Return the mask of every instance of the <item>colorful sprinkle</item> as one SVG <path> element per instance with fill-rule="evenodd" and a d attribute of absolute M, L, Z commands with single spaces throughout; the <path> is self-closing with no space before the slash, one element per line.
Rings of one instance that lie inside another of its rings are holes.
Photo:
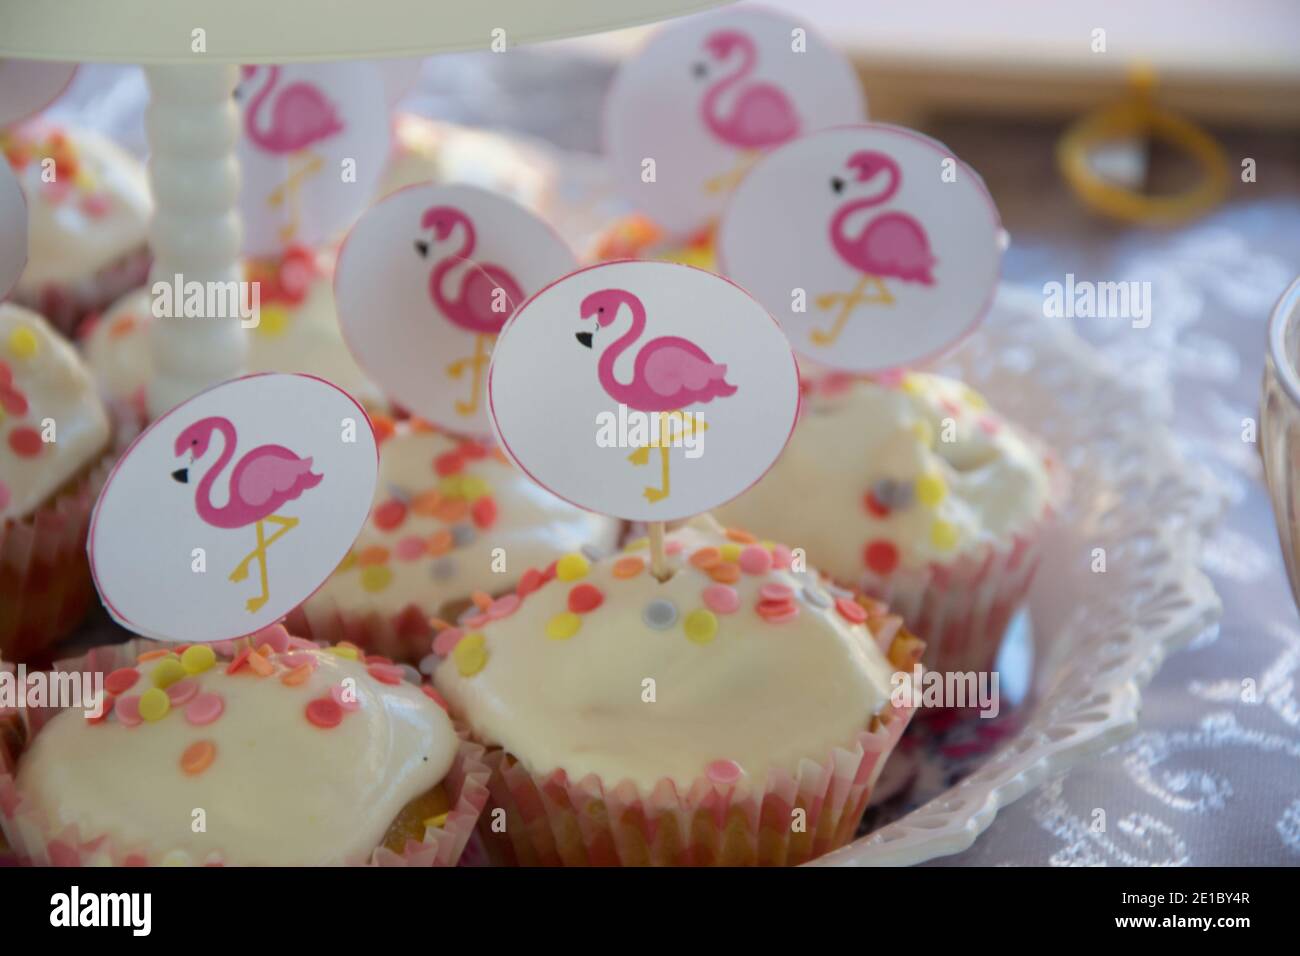
<path fill-rule="evenodd" d="M 252 653 L 250 648 L 245 647 L 237 654 L 227 666 L 225 672 L 228 675 L 232 675 L 238 672 L 247 662 Z"/>
<path fill-rule="evenodd" d="M 922 445 L 928 448 L 934 446 L 934 429 L 928 420 L 920 419 L 912 424 L 911 430 L 916 440 Z"/>
<path fill-rule="evenodd" d="M 703 602 L 711 610 L 720 614 L 732 614 L 740 607 L 740 598 L 738 593 L 734 588 L 727 585 L 717 584 L 705 588 L 702 595 Z"/>
<path fill-rule="evenodd" d="M 718 550 L 723 561 L 732 562 L 738 562 L 742 549 L 739 544 L 733 542 L 729 542 L 720 546 Z"/>
<path fill-rule="evenodd" d="M 391 569 L 383 565 L 371 565 L 363 569 L 360 576 L 360 582 L 364 590 L 374 593 L 381 591 L 388 587 L 392 580 L 393 576 Z"/>
<path fill-rule="evenodd" d="M 565 582 L 578 580 L 586 576 L 590 567 L 588 560 L 581 554 L 575 552 L 563 556 L 556 562 L 556 575 L 558 579 Z"/>
<path fill-rule="evenodd" d="M 742 571 L 748 574 L 755 575 L 765 574 L 772 568 L 773 560 L 772 554 L 766 549 L 755 544 L 744 547 L 739 556 L 739 563 Z"/>
<path fill-rule="evenodd" d="M 331 698 L 315 698 L 306 705 L 305 714 L 308 721 L 313 725 L 322 729 L 331 729 L 339 725 L 342 720 L 344 713 L 342 707 Z"/>
<path fill-rule="evenodd" d="M 355 661 L 360 659 L 360 651 L 354 646 L 347 644 L 339 643 L 341 644 L 326 648 L 327 652 L 335 656 Z"/>
<path fill-rule="evenodd" d="M 189 674 L 203 673 L 214 666 L 216 661 L 216 655 L 213 649 L 207 645 L 200 644 L 189 647 L 181 655 L 180 661 L 185 671 Z"/>
<path fill-rule="evenodd" d="M 470 510 L 472 520 L 476 526 L 482 529 L 490 529 L 496 522 L 498 515 L 498 511 L 495 499 L 489 496 L 482 496 L 475 501 Z"/>
<path fill-rule="evenodd" d="M 380 545 L 373 545 L 363 549 L 356 554 L 356 563 L 363 567 L 382 565 L 389 560 L 389 549 Z"/>
<path fill-rule="evenodd" d="M 830 607 L 832 603 L 831 597 L 825 591 L 818 587 L 810 584 L 805 586 L 802 590 L 802 595 L 809 604 L 820 609 L 825 609 Z"/>
<path fill-rule="evenodd" d="M 429 489 L 421 492 L 412 499 L 409 506 L 417 514 L 428 517 L 434 516 L 442 501 L 442 494 L 437 489 Z"/>
<path fill-rule="evenodd" d="M 676 607 L 671 601 L 661 598 L 657 598 L 650 601 L 643 610 L 643 621 L 649 627 L 656 630 L 667 630 L 674 626 L 678 618 L 678 612 Z"/>
<path fill-rule="evenodd" d="M 931 540 L 935 547 L 941 550 L 952 550 L 956 545 L 959 538 L 959 532 L 955 525 L 939 518 L 931 525 Z"/>
<path fill-rule="evenodd" d="M 879 499 L 874 491 L 868 491 L 864 497 L 864 506 L 868 513 L 877 518 L 884 518 L 889 515 L 890 509 L 883 503 Z"/>
<path fill-rule="evenodd" d="M 296 666 L 281 675 L 280 682 L 285 686 L 299 686 L 304 683 L 310 678 L 313 669 L 310 664 L 304 663 Z"/>
<path fill-rule="evenodd" d="M 584 583 L 575 586 L 569 593 L 567 603 L 569 611 L 578 614 L 587 613 L 599 607 L 603 602 L 604 596 L 599 588 L 589 583 Z"/>
<path fill-rule="evenodd" d="M 120 723 L 128 727 L 134 727 L 140 724 L 142 720 L 139 707 L 141 699 L 139 695 L 126 695 L 118 698 L 115 703 L 114 714 Z"/>
<path fill-rule="evenodd" d="M 766 622 L 774 624 L 783 623 L 798 617 L 800 610 L 798 605 L 793 601 L 783 602 L 764 602 L 759 604 L 756 610 Z"/>
<path fill-rule="evenodd" d="M 216 754 L 216 747 L 213 742 L 206 740 L 197 741 L 186 748 L 181 757 L 180 764 L 182 770 L 186 775 L 195 776 L 204 772 L 214 761 Z"/>
<path fill-rule="evenodd" d="M 253 635 L 252 641 L 254 648 L 260 649 L 268 647 L 276 653 L 284 653 L 288 649 L 291 637 L 283 624 L 276 623 L 265 628 Z"/>
<path fill-rule="evenodd" d="M 452 657 L 460 674 L 464 677 L 470 677 L 481 671 L 486 664 L 488 657 L 486 646 L 486 639 L 482 633 L 473 633 L 465 636 L 456 646 L 453 652 Z"/>
<path fill-rule="evenodd" d="M 463 523 L 456 525 L 450 529 L 452 533 L 453 543 L 455 547 L 464 547 L 470 544 L 477 539 L 478 535 L 472 526 Z"/>
<path fill-rule="evenodd" d="M 170 657 L 162 660 L 155 666 L 151 674 L 151 681 L 156 688 L 165 690 L 173 684 L 185 678 L 188 673 L 181 660 L 175 657 Z"/>
<path fill-rule="evenodd" d="M 940 475 L 933 473 L 927 473 L 917 478 L 915 484 L 915 493 L 918 500 L 927 507 L 933 508 L 939 504 L 945 496 L 947 490 L 945 481 Z"/>
<path fill-rule="evenodd" d="M 721 552 L 717 547 L 707 546 L 697 550 L 690 556 L 689 561 L 693 566 L 706 571 L 717 566 L 722 560 Z"/>
<path fill-rule="evenodd" d="M 135 667 L 124 667 L 110 672 L 105 678 L 105 688 L 109 694 L 120 695 L 131 689 L 140 679 L 140 673 Z"/>
<path fill-rule="evenodd" d="M 195 697 L 199 690 L 199 682 L 193 678 L 185 678 L 169 686 L 166 691 L 171 707 L 182 707 Z"/>
<path fill-rule="evenodd" d="M 34 331 L 28 325 L 18 325 L 10 334 L 8 341 L 8 349 L 13 356 L 18 359 L 27 359 L 33 357 L 39 349 L 39 341 Z"/>
<path fill-rule="evenodd" d="M 418 560 L 424 556 L 428 549 L 426 540 L 420 536 L 410 535 L 399 540 L 394 547 L 394 553 L 399 560 L 406 561 L 413 561 Z"/>
<path fill-rule="evenodd" d="M 566 640 L 574 636 L 581 627 L 581 618 L 578 614 L 568 610 L 555 615 L 547 622 L 545 630 L 548 637 L 554 640 Z"/>
<path fill-rule="evenodd" d="M 706 769 L 706 775 L 712 782 L 723 785 L 729 785 L 737 783 L 743 774 L 742 769 L 735 761 L 723 759 L 711 762 Z"/>
<path fill-rule="evenodd" d="M 521 599 L 536 591 L 545 583 L 542 573 L 534 568 L 528 568 L 522 575 L 516 589 L 516 593 Z"/>
<path fill-rule="evenodd" d="M 861 624 L 867 621 L 867 612 L 858 602 L 850 598 L 841 597 L 836 599 L 835 606 L 840 615 L 853 624 Z"/>
<path fill-rule="evenodd" d="M 520 607 L 522 600 L 518 594 L 507 594 L 492 601 L 486 612 L 491 621 L 500 620 L 513 614 Z"/>
<path fill-rule="evenodd" d="M 379 529 L 387 531 L 395 529 L 401 525 L 406 518 L 407 506 L 400 501 L 390 499 L 377 507 L 374 512 L 373 519 L 374 523 Z"/>
<path fill-rule="evenodd" d="M 742 571 L 737 563 L 721 562 L 708 570 L 708 574 L 714 581 L 724 584 L 733 584 L 740 580 Z"/>
<path fill-rule="evenodd" d="M 8 440 L 12 451 L 21 457 L 31 458 L 39 455 L 43 443 L 39 433 L 33 428 L 26 426 L 19 426 L 11 430 Z"/>
<path fill-rule="evenodd" d="M 449 711 L 449 706 L 441 694 L 434 688 L 427 684 L 423 684 L 420 688 L 422 692 L 436 703 L 445 711 Z"/>
<path fill-rule="evenodd" d="M 725 532 L 726 537 L 731 541 L 743 544 L 754 544 L 757 540 L 753 534 L 742 529 L 728 528 Z"/>
<path fill-rule="evenodd" d="M 714 638 L 718 629 L 718 619 L 711 611 L 701 608 L 690 612 L 684 620 L 683 625 L 687 638 L 695 643 L 702 644 L 711 642 Z"/>
<path fill-rule="evenodd" d="M 791 600 L 794 596 L 794 592 L 792 588 L 784 584 L 772 582 L 762 586 L 759 591 L 759 596 L 762 601 L 767 602 L 782 602 Z"/>
<path fill-rule="evenodd" d="M 248 665 L 258 677 L 269 677 L 274 671 L 274 666 L 270 660 L 263 654 L 256 651 L 248 657 Z"/>
<path fill-rule="evenodd" d="M 440 476 L 445 477 L 457 474 L 464 468 L 464 458 L 456 451 L 449 451 L 436 457 L 433 462 L 433 469 Z"/>
<path fill-rule="evenodd" d="M 438 633 L 433 642 L 433 651 L 440 656 L 446 657 L 452 653 L 456 645 L 464 636 L 464 631 L 457 627 L 449 627 Z"/>
<path fill-rule="evenodd" d="M 160 720 L 170 711 L 171 704 L 167 694 L 164 690 L 157 688 L 150 688 L 140 695 L 138 708 L 140 717 L 145 720 L 152 722 Z"/>
<path fill-rule="evenodd" d="M 899 552 L 894 542 L 884 539 L 877 539 L 868 543 L 864 550 L 864 558 L 866 565 L 870 570 L 879 575 L 889 575 L 896 567 L 899 560 Z"/>
<path fill-rule="evenodd" d="M 372 678 L 381 683 L 392 686 L 400 685 L 403 681 L 403 673 L 400 667 L 389 664 L 372 664 L 367 668 L 367 672 Z"/>
<path fill-rule="evenodd" d="M 442 557 L 435 561 L 430 567 L 431 576 L 436 580 L 445 580 L 455 576 L 457 569 L 456 561 L 446 557 Z"/>

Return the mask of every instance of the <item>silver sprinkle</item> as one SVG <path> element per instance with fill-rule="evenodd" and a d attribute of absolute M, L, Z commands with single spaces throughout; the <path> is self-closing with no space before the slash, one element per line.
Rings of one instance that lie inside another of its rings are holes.
<path fill-rule="evenodd" d="M 408 682 L 418 686 L 422 681 L 421 672 L 415 668 L 408 664 L 402 664 L 401 667 L 403 674 L 403 678 Z"/>
<path fill-rule="evenodd" d="M 824 609 L 830 607 L 832 602 L 830 597 L 824 590 L 814 585 L 805 585 L 802 590 L 802 595 L 807 603 L 816 607 Z"/>
<path fill-rule="evenodd" d="M 436 655 L 431 653 L 420 660 L 419 665 L 419 672 L 425 675 L 432 676 L 440 662 L 440 658 Z"/>
<path fill-rule="evenodd" d="M 456 571 L 456 567 L 455 563 L 452 559 L 443 557 L 436 560 L 431 566 L 431 572 L 433 577 L 438 580 L 444 580 L 453 576 Z"/>
<path fill-rule="evenodd" d="M 409 504 L 411 497 L 410 492 L 400 486 L 391 483 L 388 487 L 389 495 L 394 499 L 399 501 L 404 504 Z"/>
<path fill-rule="evenodd" d="M 600 561 L 606 556 L 606 552 L 598 546 L 590 543 L 588 543 L 581 546 L 580 550 L 583 555 L 593 562 Z"/>
<path fill-rule="evenodd" d="M 664 599 L 654 599 L 647 604 L 643 611 L 643 621 L 649 627 L 656 630 L 666 630 L 674 626 L 678 618 L 678 610 L 671 601 Z"/>
<path fill-rule="evenodd" d="M 451 528 L 454 544 L 457 547 L 465 546 L 473 542 L 477 537 L 477 533 L 471 525 L 467 524 L 457 524 Z"/>

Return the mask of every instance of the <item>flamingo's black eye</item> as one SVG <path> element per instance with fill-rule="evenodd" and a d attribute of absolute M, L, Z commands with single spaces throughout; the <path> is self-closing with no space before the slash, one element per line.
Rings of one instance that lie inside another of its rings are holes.
<path fill-rule="evenodd" d="M 839 177 L 832 177 L 831 182 L 831 189 L 837 194 L 841 193 L 845 184 L 844 180 Z"/>
<path fill-rule="evenodd" d="M 707 74 L 707 65 L 701 62 L 697 62 L 692 65 L 692 73 L 697 78 L 704 78 Z"/>
<path fill-rule="evenodd" d="M 196 438 L 191 442 L 192 446 L 197 446 L 198 442 Z"/>
<path fill-rule="evenodd" d="M 598 308 L 598 313 L 602 313 L 606 310 L 605 309 L 603 306 L 599 307 Z"/>

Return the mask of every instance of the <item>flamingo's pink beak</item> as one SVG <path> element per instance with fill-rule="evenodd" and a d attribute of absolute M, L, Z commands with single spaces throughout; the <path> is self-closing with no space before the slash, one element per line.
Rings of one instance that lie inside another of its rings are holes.
<path fill-rule="evenodd" d="M 424 213 L 421 222 L 423 228 L 432 230 L 436 239 L 443 242 L 451 235 L 455 222 L 455 217 L 450 209 L 444 206 L 437 206 L 429 209 Z"/>

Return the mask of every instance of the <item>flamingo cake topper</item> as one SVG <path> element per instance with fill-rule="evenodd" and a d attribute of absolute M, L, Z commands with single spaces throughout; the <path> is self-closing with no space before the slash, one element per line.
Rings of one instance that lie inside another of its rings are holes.
<path fill-rule="evenodd" d="M 484 401 L 486 373 L 494 343 L 505 322 L 527 295 L 573 269 L 576 263 L 571 251 L 544 222 L 511 200 L 475 187 L 422 185 L 397 191 L 372 207 L 350 232 L 338 259 L 335 286 L 341 329 L 358 363 L 398 401 L 422 417 L 458 434 L 485 435 L 492 430 Z"/>
<path fill-rule="evenodd" d="M 377 186 L 387 154 L 390 134 L 386 117 L 387 92 L 380 69 L 370 62 L 244 66 L 235 95 L 242 108 L 239 148 L 243 177 L 241 206 L 245 227 L 245 252 L 250 255 L 272 255 L 295 243 L 310 245 L 332 239 L 359 214 Z"/>
<path fill-rule="evenodd" d="M 161 640 L 200 642 L 243 636 L 279 619 L 311 594 L 343 558 L 367 517 L 377 475 L 377 446 L 366 415 L 347 394 L 321 379 L 299 375 L 264 374 L 231 381 L 199 394 L 159 419 L 136 440 L 110 476 L 92 517 L 89 551 L 97 588 L 113 617 L 132 631 Z M 257 589 L 247 584 L 256 565 Z"/>
<path fill-rule="evenodd" d="M 865 108 L 856 74 L 845 58 L 799 22 L 765 10 L 733 9 L 684 18 L 658 32 L 639 55 L 621 68 L 607 100 L 605 112 L 606 144 L 620 190 L 671 234 L 685 235 L 711 223 L 720 213 L 727 196 L 762 154 L 810 131 L 863 120 Z"/>
<path fill-rule="evenodd" d="M 538 483 L 576 505 L 626 519 L 664 522 L 697 514 L 736 496 L 766 472 L 789 438 L 798 406 L 797 369 L 787 341 L 772 317 L 739 287 L 711 273 L 681 265 L 651 261 L 623 261 L 582 269 L 547 287 L 523 305 L 507 323 L 493 352 L 487 392 L 501 447 Z M 640 469 L 658 452 L 659 481 L 647 484 Z"/>
<path fill-rule="evenodd" d="M 719 226 L 717 244 L 720 267 L 770 308 L 785 327 L 796 350 L 822 364 L 853 372 L 877 372 L 909 365 L 949 348 L 978 322 L 990 307 L 1000 268 L 1002 234 L 996 208 L 977 174 L 936 141 L 900 127 L 865 124 L 814 133 L 773 151 L 760 161 L 732 196 Z"/>
<path fill-rule="evenodd" d="M 78 66 L 74 63 L 0 58 L 0 128 L 17 124 L 37 114 L 60 96 L 72 81 Z"/>

